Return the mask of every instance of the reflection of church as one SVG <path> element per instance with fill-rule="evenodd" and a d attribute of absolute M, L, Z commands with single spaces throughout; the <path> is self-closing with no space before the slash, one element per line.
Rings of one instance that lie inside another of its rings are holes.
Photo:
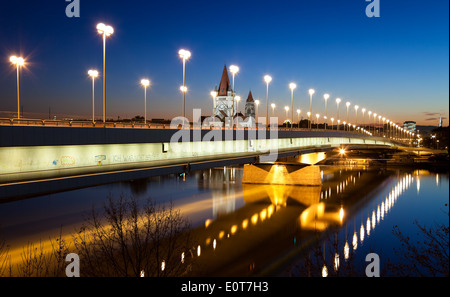
<path fill-rule="evenodd" d="M 238 106 L 235 95 L 234 102 L 234 113 L 233 110 L 233 92 L 228 73 L 226 65 L 225 64 L 223 71 L 222 77 L 218 88 L 214 89 L 217 93 L 214 104 L 215 107 L 214 112 L 214 116 L 224 123 L 227 118 L 230 119 L 238 120 L 241 126 L 246 127 L 255 127 L 255 102 L 252 95 L 251 90 L 245 104 L 245 110 L 243 114 L 237 110 Z"/>

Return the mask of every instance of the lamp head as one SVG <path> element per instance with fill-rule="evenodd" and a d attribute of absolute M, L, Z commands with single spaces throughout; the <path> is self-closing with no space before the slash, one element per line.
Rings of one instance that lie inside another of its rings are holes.
<path fill-rule="evenodd" d="M 309 91 L 308 91 L 311 96 L 315 94 L 315 90 L 313 89 L 309 89 Z"/>
<path fill-rule="evenodd" d="M 331 97 L 330 96 L 329 94 L 324 94 L 324 99 L 327 100 Z"/>
<path fill-rule="evenodd" d="M 97 70 L 89 70 L 88 73 L 88 75 L 94 78 L 98 77 L 99 74 Z"/>
<path fill-rule="evenodd" d="M 179 54 L 180 58 L 182 58 L 184 60 L 188 60 L 191 56 L 191 52 L 187 50 L 183 49 L 181 49 L 180 51 L 179 49 Z"/>
<path fill-rule="evenodd" d="M 292 91 L 297 88 L 297 85 L 295 83 L 291 83 L 290 82 L 289 87 Z"/>
<path fill-rule="evenodd" d="M 268 84 L 272 81 L 272 77 L 268 75 L 265 75 L 264 77 L 264 81 Z"/>
<path fill-rule="evenodd" d="M 143 79 L 142 78 L 141 83 L 144 87 L 148 87 L 150 85 L 150 81 L 147 79 Z"/>
<path fill-rule="evenodd" d="M 231 65 L 230 67 L 230 71 L 233 75 L 234 74 L 238 73 L 240 69 L 239 68 L 239 67 L 235 65 Z"/>

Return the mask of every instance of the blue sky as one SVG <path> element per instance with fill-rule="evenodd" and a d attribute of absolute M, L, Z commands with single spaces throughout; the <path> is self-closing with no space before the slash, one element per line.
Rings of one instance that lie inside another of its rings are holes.
<path fill-rule="evenodd" d="M 80 18 L 68 18 L 64 12 L 69 3 L 62 0 L 33 1 L 29 0 L 18 0 L 3 2 L 0 8 L 0 116 L 16 110 L 15 68 L 8 62 L 12 54 L 25 56 L 29 64 L 21 76 L 21 101 L 25 114 L 31 117 L 45 117 L 50 107 L 53 114 L 90 118 L 91 111 L 91 84 L 86 72 L 92 68 L 102 70 L 102 41 L 95 29 L 96 23 L 103 22 L 115 27 L 115 34 L 107 40 L 107 113 L 109 117 L 131 117 L 143 114 L 144 92 L 138 81 L 148 77 L 153 83 L 148 92 L 148 118 L 170 118 L 180 115 L 182 98 L 179 88 L 182 82 L 182 64 L 177 54 L 179 49 L 186 48 L 192 52 L 192 59 L 187 62 L 187 111 L 201 107 L 208 116 L 213 105 L 209 93 L 219 82 L 224 64 L 237 64 L 241 70 L 236 79 L 236 92 L 245 99 L 250 89 L 255 98 L 265 99 L 264 74 L 270 74 L 273 78 L 270 88 L 270 101 L 282 106 L 290 104 L 289 82 L 297 82 L 298 88 L 295 92 L 295 108 L 309 109 L 308 88 L 316 88 L 317 94 L 314 98 L 313 112 L 324 113 L 323 93 L 330 93 L 329 113 L 336 113 L 336 96 L 400 122 L 414 119 L 420 124 L 437 124 L 436 115 L 448 118 L 449 102 L 449 0 L 381 0 L 381 18 L 368 18 L 364 12 L 368 3 L 363 0 L 325 0 L 267 1 L 263 0 L 219 1 L 80 0 Z M 102 115 L 102 86 L 100 78 L 96 83 L 96 115 Z M 286 114 L 279 108 L 279 116 Z M 341 104 L 341 113 L 346 112 Z"/>

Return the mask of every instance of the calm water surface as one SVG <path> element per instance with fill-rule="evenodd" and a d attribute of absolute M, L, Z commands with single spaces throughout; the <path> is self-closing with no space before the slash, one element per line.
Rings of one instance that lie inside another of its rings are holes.
<path fill-rule="evenodd" d="M 30 199 L 0 204 L 0 233 L 11 249 L 13 257 L 18 257 L 23 246 L 30 242 L 37 242 L 76 231 L 90 215 L 93 209 L 101 210 L 108 197 L 135 197 L 143 201 L 148 198 L 157 203 L 173 203 L 188 219 L 199 236 L 198 242 L 201 252 L 197 260 L 199 268 L 193 274 L 201 276 L 292 275 L 312 275 L 305 272 L 303 258 L 312 254 L 333 263 L 336 257 L 343 264 L 349 253 L 354 253 L 357 265 L 363 267 L 365 255 L 371 252 L 379 253 L 381 260 L 396 261 L 395 249 L 400 247 L 400 243 L 392 232 L 395 225 L 404 233 L 413 236 L 418 231 L 414 221 L 418 221 L 421 225 L 448 224 L 449 177 L 448 172 L 434 173 L 424 170 L 410 170 L 324 166 L 321 169 L 323 183 L 322 187 L 242 185 L 243 167 L 219 168 L 191 173 L 185 176 L 174 175 L 112 184 L 37 197 Z M 322 240 L 319 249 L 311 242 L 319 236 Z M 323 254 L 312 253 L 318 250 Z"/>

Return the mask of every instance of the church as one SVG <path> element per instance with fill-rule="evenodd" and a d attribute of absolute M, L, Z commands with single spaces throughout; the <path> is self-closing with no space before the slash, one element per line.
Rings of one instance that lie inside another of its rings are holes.
<path fill-rule="evenodd" d="M 225 64 L 219 86 L 215 88 L 217 95 L 214 99 L 214 114 L 215 118 L 219 119 L 223 124 L 226 119 L 230 120 L 233 119 L 238 122 L 241 127 L 256 127 L 255 114 L 255 102 L 252 95 L 251 91 L 249 92 L 244 108 L 244 115 L 238 109 L 238 102 L 235 95 L 234 100 L 234 107 L 233 104 L 233 90 L 230 81 L 227 68 Z"/>

